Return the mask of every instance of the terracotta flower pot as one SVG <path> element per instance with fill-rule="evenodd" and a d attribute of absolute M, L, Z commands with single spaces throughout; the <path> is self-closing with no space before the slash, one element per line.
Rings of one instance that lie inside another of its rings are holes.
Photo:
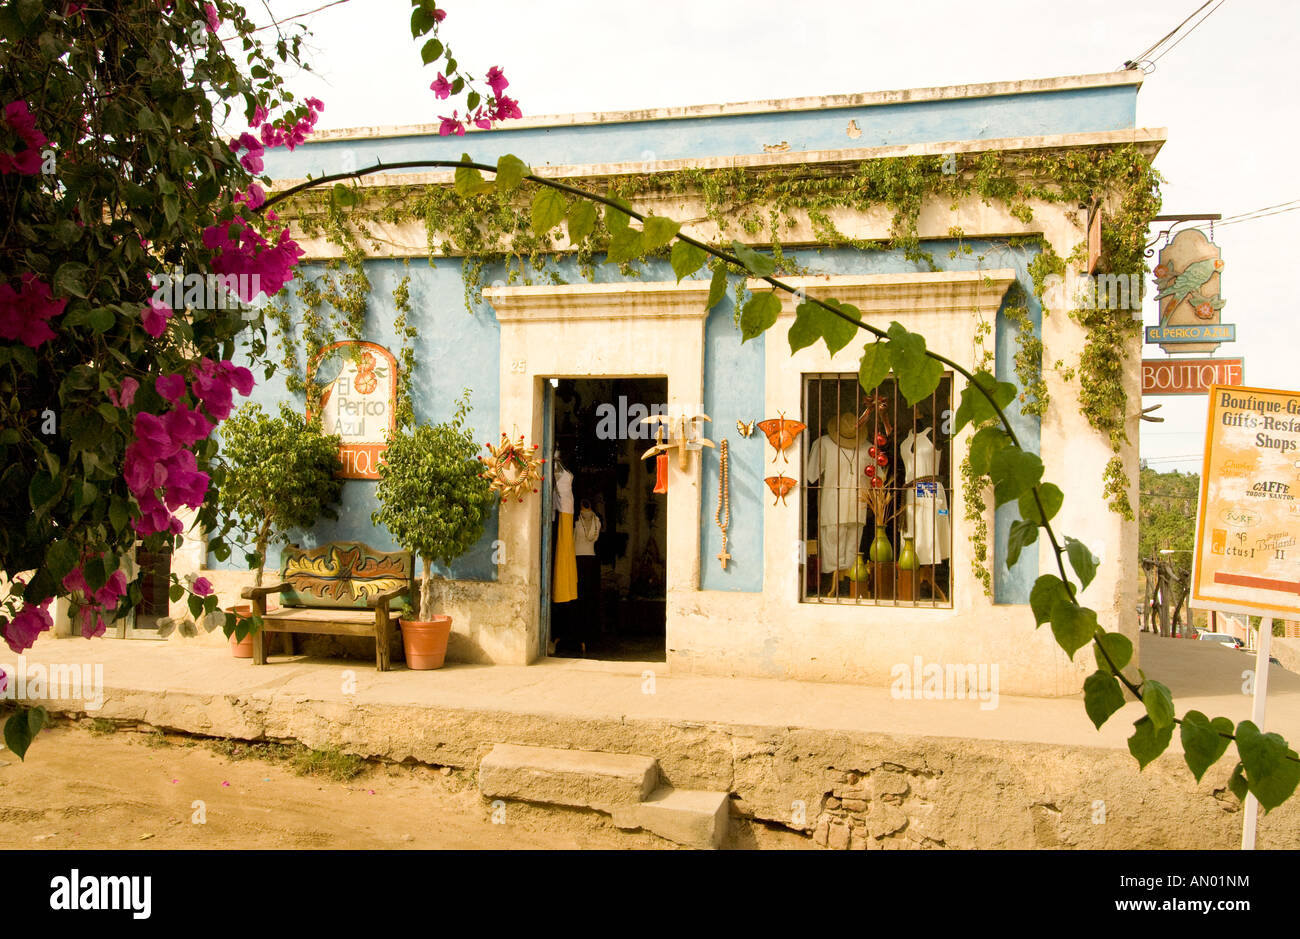
<path fill-rule="evenodd" d="M 426 622 L 401 620 L 401 629 L 407 667 L 416 670 L 438 669 L 443 665 L 453 618 L 446 615 L 439 615 Z"/>
<path fill-rule="evenodd" d="M 234 633 L 228 638 L 232 654 L 235 658 L 249 659 L 253 658 L 253 635 L 249 634 L 242 642 L 236 640 Z M 248 617 L 252 615 L 251 605 L 238 605 L 225 610 L 232 613 L 239 617 Z"/>

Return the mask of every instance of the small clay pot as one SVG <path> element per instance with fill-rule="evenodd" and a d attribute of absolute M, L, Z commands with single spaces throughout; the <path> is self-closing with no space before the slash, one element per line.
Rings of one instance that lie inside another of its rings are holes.
<path fill-rule="evenodd" d="M 248 659 L 253 658 L 253 636 L 251 632 L 242 642 L 237 641 L 234 633 L 228 638 L 232 654 L 235 658 Z M 239 605 L 225 609 L 228 612 L 233 613 L 238 617 L 244 618 L 252 615 L 251 605 Z"/>
<path fill-rule="evenodd" d="M 401 620 L 401 629 L 407 667 L 416 670 L 427 670 L 440 668 L 444 664 L 446 651 L 452 623 L 452 617 L 445 615 L 439 615 L 426 622 Z"/>

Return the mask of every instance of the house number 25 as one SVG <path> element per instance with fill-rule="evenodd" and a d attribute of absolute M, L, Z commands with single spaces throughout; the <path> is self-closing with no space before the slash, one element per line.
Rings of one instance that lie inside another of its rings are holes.
<path fill-rule="evenodd" d="M 522 374 L 526 372 L 526 359 L 521 358 L 511 360 L 510 367 L 512 373 Z"/>

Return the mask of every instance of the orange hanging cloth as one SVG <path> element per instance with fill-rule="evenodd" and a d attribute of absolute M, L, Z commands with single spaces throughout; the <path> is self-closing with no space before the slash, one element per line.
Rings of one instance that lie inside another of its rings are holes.
<path fill-rule="evenodd" d="M 656 456 L 656 484 L 652 492 L 659 494 L 663 494 L 667 492 L 668 465 L 668 457 L 666 453 Z"/>

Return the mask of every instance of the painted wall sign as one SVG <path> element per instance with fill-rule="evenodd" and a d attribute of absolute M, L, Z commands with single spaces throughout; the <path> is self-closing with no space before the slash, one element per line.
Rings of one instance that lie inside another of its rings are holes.
<path fill-rule="evenodd" d="M 342 341 L 326 347 L 308 369 L 308 380 L 323 386 L 320 395 L 322 429 L 325 434 L 339 434 L 342 439 L 340 456 L 343 466 L 340 476 L 345 479 L 378 479 L 379 460 L 387 445 L 388 433 L 395 428 L 397 363 L 391 352 L 377 344 L 361 341 Z"/>
<path fill-rule="evenodd" d="M 1178 327 L 1220 325 L 1221 311 L 1226 302 L 1221 296 L 1221 275 L 1224 266 L 1219 247 L 1213 243 L 1198 229 L 1181 230 L 1161 251 L 1154 272 L 1161 327 L 1168 329 Z M 1233 341 L 1218 334 L 1206 334 L 1199 338 L 1206 340 L 1194 346 L 1183 346 L 1179 352 L 1213 352 L 1221 341 Z M 1172 333 L 1158 335 L 1153 339 L 1148 329 L 1147 342 L 1160 342 L 1166 352 L 1172 351 L 1164 344 L 1190 342 L 1190 338 L 1181 338 Z"/>
<path fill-rule="evenodd" d="M 1210 387 L 1206 439 L 1196 533 L 1191 604 L 1197 608 L 1300 618 L 1300 392 L 1217 386 Z"/>
<path fill-rule="evenodd" d="M 1142 395 L 1154 395 L 1205 394 L 1211 385 L 1239 386 L 1244 383 L 1244 358 L 1195 358 L 1143 359 L 1142 364 Z"/>
<path fill-rule="evenodd" d="M 1146 339 L 1148 343 L 1178 344 L 1178 351 L 1185 352 L 1199 351 L 1203 348 L 1207 351 L 1214 351 L 1220 342 L 1235 341 L 1235 324 L 1216 324 L 1214 325 L 1156 326 L 1146 326 Z M 1193 347 L 1185 343 L 1200 343 L 1205 344 Z"/>

